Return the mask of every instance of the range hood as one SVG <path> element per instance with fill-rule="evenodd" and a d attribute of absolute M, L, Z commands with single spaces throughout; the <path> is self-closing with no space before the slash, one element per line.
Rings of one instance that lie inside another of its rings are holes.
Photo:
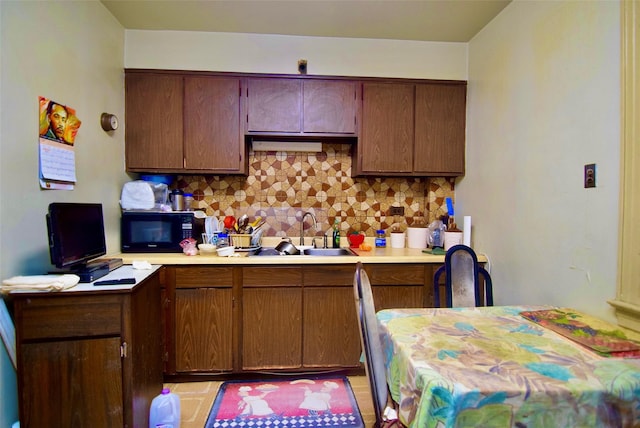
<path fill-rule="evenodd" d="M 322 151 L 322 143 L 318 141 L 272 141 L 268 140 L 254 139 L 251 143 L 254 151 L 273 151 L 296 152 L 310 152 L 317 153 Z"/>

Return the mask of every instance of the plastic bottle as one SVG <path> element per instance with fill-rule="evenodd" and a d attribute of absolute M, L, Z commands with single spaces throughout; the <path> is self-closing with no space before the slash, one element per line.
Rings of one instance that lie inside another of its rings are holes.
<path fill-rule="evenodd" d="M 337 217 L 334 222 L 333 228 L 332 243 L 333 248 L 340 248 L 340 237 L 339 224 L 339 220 Z"/>
<path fill-rule="evenodd" d="M 386 246 L 386 238 L 385 231 L 381 229 L 376 231 L 375 247 L 378 248 L 385 248 Z"/>
<path fill-rule="evenodd" d="M 175 394 L 170 392 L 170 388 L 163 388 L 161 394 L 157 396 L 152 400 L 149 418 L 149 428 L 155 428 L 159 426 L 163 427 L 180 428 L 180 404 L 179 397 Z"/>

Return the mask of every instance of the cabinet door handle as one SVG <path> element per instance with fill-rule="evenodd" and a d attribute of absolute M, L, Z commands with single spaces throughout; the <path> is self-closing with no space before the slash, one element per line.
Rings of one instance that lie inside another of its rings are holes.
<path fill-rule="evenodd" d="M 121 358 L 126 358 L 127 356 L 127 350 L 128 344 L 125 342 L 123 342 L 120 347 L 120 350 Z"/>

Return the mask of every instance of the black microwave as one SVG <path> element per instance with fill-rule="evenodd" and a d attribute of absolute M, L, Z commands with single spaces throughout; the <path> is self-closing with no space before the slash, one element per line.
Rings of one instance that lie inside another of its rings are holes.
<path fill-rule="evenodd" d="M 204 223 L 202 219 L 196 219 L 193 212 L 156 212 L 134 211 L 123 211 L 121 218 L 121 252 L 182 252 L 183 250 L 180 244 L 184 239 L 192 238 L 200 242 Z"/>

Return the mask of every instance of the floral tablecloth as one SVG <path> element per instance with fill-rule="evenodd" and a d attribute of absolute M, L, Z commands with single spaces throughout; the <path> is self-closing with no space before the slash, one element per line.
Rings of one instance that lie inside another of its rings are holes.
<path fill-rule="evenodd" d="M 387 368 L 387 377 L 392 397 L 399 404 L 401 420 L 406 426 L 414 427 L 640 427 L 640 359 L 604 357 L 557 333 L 522 317 L 519 312 L 553 308 L 537 306 L 504 306 L 500 307 L 439 309 L 391 309 L 377 312 Z"/>

